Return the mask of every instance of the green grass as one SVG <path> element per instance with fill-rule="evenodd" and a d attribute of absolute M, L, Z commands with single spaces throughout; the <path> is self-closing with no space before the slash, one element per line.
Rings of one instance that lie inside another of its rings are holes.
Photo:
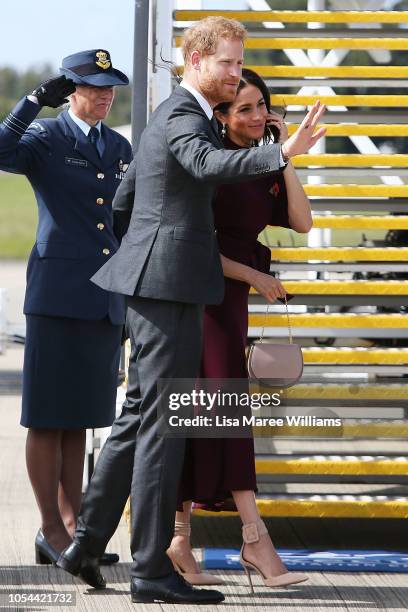
<path fill-rule="evenodd" d="M 31 187 L 24 176 L 0 173 L 0 259 L 27 259 L 35 239 L 35 231 L 37 223 L 37 207 Z M 267 228 L 260 239 L 271 246 L 279 243 L 283 246 L 307 246 L 307 235 L 297 233 L 291 230 L 275 228 Z M 332 246 L 357 246 L 361 241 L 363 232 L 356 230 L 332 230 Z M 382 230 L 365 232 L 367 237 L 373 239 L 383 239 L 386 232 Z"/>
<path fill-rule="evenodd" d="M 26 178 L 18 175 L 6 174 L 0 173 L 0 258 L 5 259 L 26 259 L 28 256 L 35 241 L 35 232 L 37 224 L 37 207 L 34 195 L 30 185 Z"/>

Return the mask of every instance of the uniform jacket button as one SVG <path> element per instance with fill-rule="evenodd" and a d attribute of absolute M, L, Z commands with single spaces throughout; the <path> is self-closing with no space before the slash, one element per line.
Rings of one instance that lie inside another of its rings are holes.
<path fill-rule="evenodd" d="M 101 232 L 104 228 L 105 227 L 103 223 L 98 223 L 97 226 L 98 230 L 101 230 Z"/>
<path fill-rule="evenodd" d="M 108 255 L 110 254 L 110 250 L 108 248 L 104 248 L 102 252 L 103 252 L 104 255 Z"/>
<path fill-rule="evenodd" d="M 102 198 L 98 198 L 97 197 L 96 202 L 99 205 L 103 205 L 104 203 L 104 199 Z"/>
<path fill-rule="evenodd" d="M 104 175 L 105 177 L 104 173 L 98 173 L 97 176 L 98 179 L 104 179 Z"/>

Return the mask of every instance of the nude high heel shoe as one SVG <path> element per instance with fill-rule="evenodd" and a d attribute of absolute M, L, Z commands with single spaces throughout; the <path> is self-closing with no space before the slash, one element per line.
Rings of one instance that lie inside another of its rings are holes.
<path fill-rule="evenodd" d="M 203 572 L 193 573 L 185 572 L 176 557 L 169 547 L 167 554 L 172 562 L 174 568 L 190 585 L 213 585 L 222 584 L 225 582 L 220 578 L 208 573 Z M 175 521 L 175 528 L 174 535 L 190 536 L 191 532 L 191 528 L 190 523 Z"/>
<path fill-rule="evenodd" d="M 282 587 L 306 581 L 308 578 L 305 574 L 296 572 L 288 572 L 275 576 L 265 576 L 259 567 L 258 567 L 252 562 L 247 561 L 244 557 L 244 550 L 245 544 L 255 543 L 259 541 L 260 537 L 268 533 L 267 529 L 263 521 L 260 518 L 257 522 L 249 523 L 242 526 L 243 542 L 240 554 L 240 561 L 247 576 L 252 594 L 254 591 L 250 570 L 255 570 L 261 577 L 265 586 L 272 587 Z"/>

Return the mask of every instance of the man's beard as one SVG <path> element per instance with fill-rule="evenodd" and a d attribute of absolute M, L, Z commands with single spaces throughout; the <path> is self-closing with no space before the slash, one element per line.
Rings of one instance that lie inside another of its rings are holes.
<path fill-rule="evenodd" d="M 224 89 L 222 82 L 209 72 L 208 72 L 201 76 L 200 84 L 200 88 L 204 96 L 209 100 L 216 104 L 223 102 L 231 102 L 235 99 L 236 95 L 236 90 L 228 89 L 229 90 Z M 238 82 L 237 85 L 238 88 Z"/>

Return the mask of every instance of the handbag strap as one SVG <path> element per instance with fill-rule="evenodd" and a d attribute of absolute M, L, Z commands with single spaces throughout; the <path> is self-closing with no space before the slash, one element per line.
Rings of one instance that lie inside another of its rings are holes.
<path fill-rule="evenodd" d="M 289 340 L 289 344 L 293 343 L 292 331 L 288 307 L 286 296 L 284 296 L 287 319 L 288 330 Z M 260 334 L 259 342 L 263 342 L 265 328 L 269 311 L 270 303 L 268 303 L 268 304 L 265 317 L 265 322 L 263 326 L 262 327 L 261 336 Z"/>

